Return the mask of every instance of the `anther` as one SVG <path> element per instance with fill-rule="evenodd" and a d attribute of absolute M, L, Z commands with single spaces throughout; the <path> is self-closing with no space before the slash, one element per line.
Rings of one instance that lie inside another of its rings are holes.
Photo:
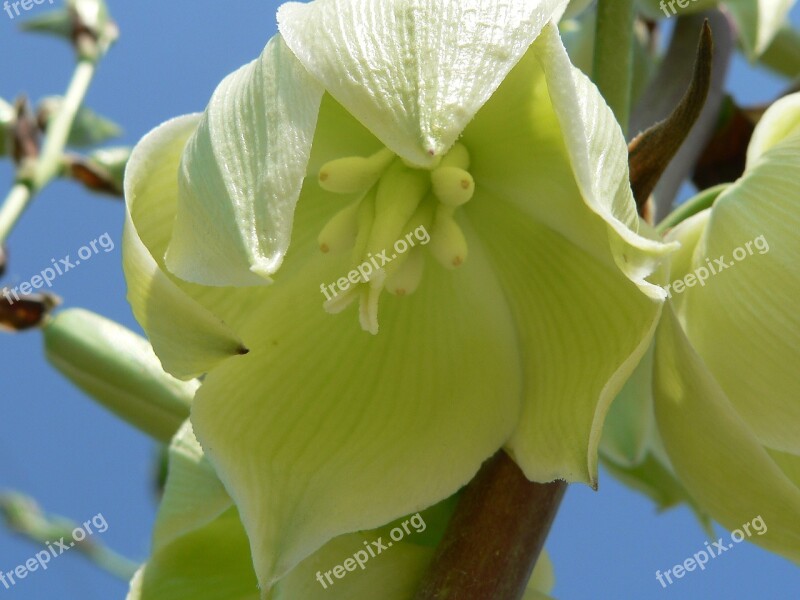
<path fill-rule="evenodd" d="M 434 193 L 441 202 L 451 207 L 459 207 L 471 200 L 475 192 L 475 182 L 471 174 L 461 168 L 446 166 L 438 169 L 432 172 L 431 177 Z"/>
<path fill-rule="evenodd" d="M 403 262 L 393 273 L 389 274 L 386 283 L 386 288 L 388 292 L 396 296 L 401 297 L 413 294 L 419 286 L 423 277 L 425 262 L 425 258 L 423 250 L 419 247 L 411 250 Z"/>
<path fill-rule="evenodd" d="M 319 172 L 319 183 L 324 190 L 339 194 L 348 194 L 364 192 L 373 186 L 392 162 L 396 156 L 386 148 L 369 157 L 350 157 L 334 160 L 325 164 Z"/>
<path fill-rule="evenodd" d="M 402 162 L 397 161 L 382 178 L 378 187 L 375 206 L 375 217 L 370 236 L 368 250 L 373 253 L 379 253 L 388 249 L 404 234 L 403 228 L 412 217 L 430 189 L 430 180 L 427 172 L 418 170 L 407 169 Z"/>
<path fill-rule="evenodd" d="M 453 217 L 453 209 L 444 205 L 440 205 L 437 212 L 429 246 L 431 253 L 442 266 L 449 269 L 460 267 L 466 260 L 468 255 L 468 246 L 463 232 Z"/>
<path fill-rule="evenodd" d="M 356 202 L 336 214 L 325 226 L 318 237 L 318 241 L 320 249 L 323 253 L 338 253 L 352 249 L 355 245 L 358 233 L 358 216 L 360 203 Z"/>

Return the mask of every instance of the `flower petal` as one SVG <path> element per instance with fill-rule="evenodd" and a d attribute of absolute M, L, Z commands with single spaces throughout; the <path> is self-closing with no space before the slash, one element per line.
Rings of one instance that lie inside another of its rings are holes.
<path fill-rule="evenodd" d="M 684 292 L 679 314 L 689 339 L 733 404 L 764 445 L 780 451 L 800 454 L 800 403 L 797 398 L 800 385 L 800 314 L 796 309 L 800 288 L 800 243 L 796 234 L 800 223 L 796 192 L 800 169 L 800 134 L 790 137 L 768 151 L 743 178 L 720 196 L 712 210 L 705 233 L 695 249 L 693 263 L 699 279 L 703 268 L 707 274 L 710 266 L 719 272 L 708 277 L 703 286 L 695 285 Z"/>
<path fill-rule="evenodd" d="M 669 308 L 665 313 L 657 335 L 655 380 L 656 414 L 658 426 L 672 463 L 681 480 L 700 505 L 728 529 L 736 529 L 758 516 L 762 517 L 768 528 L 767 534 L 749 537 L 752 542 L 800 562 L 800 490 L 783 472 L 765 450 L 739 415 L 687 339 L 674 312 Z"/>
<path fill-rule="evenodd" d="M 268 43 L 260 58 L 227 77 L 216 90 L 196 132 L 187 146 L 180 171 L 179 203 L 175 228 L 166 259 L 169 269 L 182 279 L 207 285 L 242 286 L 265 284 L 278 269 L 289 246 L 294 210 L 306 172 L 323 91 L 287 48 L 279 35 Z"/>
<path fill-rule="evenodd" d="M 169 449 L 168 476 L 163 497 L 160 504 L 154 534 L 154 547 L 156 551 L 161 550 L 180 537 L 204 526 L 225 512 L 233 503 L 204 454 L 194 435 L 190 421 L 186 421 L 173 439 Z"/>
<path fill-rule="evenodd" d="M 366 126 L 390 149 L 412 163 L 427 166 L 449 149 L 475 114 L 493 93 L 550 19 L 562 15 L 567 0 L 474 0 L 455 2 L 444 0 L 317 0 L 307 4 L 292 2 L 282 6 L 278 12 L 279 28 L 288 45 L 303 64 L 339 102 Z"/>
<path fill-rule="evenodd" d="M 240 510 L 248 531 L 261 583 L 266 588 L 333 537 L 349 532 L 372 528 L 450 496 L 473 477 L 482 462 L 504 444 L 518 420 L 521 385 L 515 334 L 508 308 L 486 261 L 477 250 L 458 273 L 446 272 L 431 261 L 419 290 L 407 297 L 381 299 L 381 331 L 376 337 L 359 330 L 350 311 L 333 316 L 324 312 L 320 285 L 348 269 L 347 258 L 317 257 L 305 261 L 305 267 L 288 272 L 253 316 L 249 327 L 253 340 L 250 354 L 225 363 L 208 375 L 193 404 L 192 420 L 196 434 Z M 319 210 L 306 204 L 303 196 L 297 210 Z M 302 242 L 309 249 L 317 248 L 314 238 Z"/>
<path fill-rule="evenodd" d="M 740 32 L 740 40 L 748 57 L 752 60 L 757 59 L 769 46 L 781 28 L 787 20 L 790 11 L 796 0 L 725 0 L 725 4 L 733 14 Z"/>
<path fill-rule="evenodd" d="M 155 553 L 133 578 L 127 600 L 184 600 L 189 597 L 195 600 L 258 600 L 262 598 L 253 569 L 246 535 L 235 509 L 231 508 L 223 515 L 200 529 L 182 537 Z"/>
<path fill-rule="evenodd" d="M 382 600 L 407 600 L 413 596 L 434 554 L 435 549 L 404 542 L 396 543 L 374 558 L 368 556 L 365 546 L 378 539 L 370 531 L 337 537 L 304 561 L 276 585 L 271 600 L 373 600 L 378 597 Z M 358 551 L 364 552 L 370 562 L 365 562 L 363 567 L 354 566 L 355 572 L 346 572 L 342 579 L 331 576 L 332 584 L 325 577 L 326 570 L 331 575 L 331 570 L 349 559 L 354 563 L 353 556 Z M 319 572 L 322 582 L 316 578 Z"/>
<path fill-rule="evenodd" d="M 608 224 L 611 249 L 618 267 L 645 292 L 655 298 L 663 299 L 666 295 L 661 288 L 646 281 L 660 266 L 664 257 L 677 249 L 677 245 L 665 244 L 640 234 L 640 223 L 629 182 L 627 143 L 617 121 L 596 87 L 581 71 L 572 65 L 555 25 L 548 24 L 533 46 L 544 73 L 553 109 L 558 118 L 576 182 L 586 204 Z"/>
<path fill-rule="evenodd" d="M 786 96 L 777 101 L 768 109 L 759 122 L 748 147 L 747 158 L 748 170 L 755 167 L 757 161 L 770 149 L 792 135 L 800 133 L 800 92 Z"/>
<path fill-rule="evenodd" d="M 547 482 L 557 478 L 597 485 L 597 452 L 604 419 L 610 404 L 643 357 L 651 341 L 662 304 L 648 297 L 614 266 L 609 266 L 589 255 L 553 230 L 536 222 L 503 199 L 481 190 L 464 210 L 489 251 L 517 321 L 526 373 L 523 411 L 520 423 L 509 445 L 514 457 L 529 479 Z"/>
<path fill-rule="evenodd" d="M 465 131 L 463 141 L 472 155 L 472 172 L 478 185 L 508 200 L 535 220 L 546 225 L 589 254 L 603 261 L 611 268 L 620 269 L 649 296 L 662 299 L 666 292 L 646 280 L 677 246 L 649 239 L 639 222 L 629 182 L 627 145 L 613 115 L 595 86 L 570 63 L 555 27 L 548 25 L 529 51 Z"/>
<path fill-rule="evenodd" d="M 242 344 L 237 335 L 216 316 L 196 302 L 162 271 L 148 244 L 152 237 L 170 226 L 177 189 L 176 175 L 181 153 L 199 120 L 199 116 L 186 116 L 167 122 L 146 136 L 135 148 L 126 171 L 125 190 L 127 208 L 123 245 L 123 265 L 128 286 L 128 298 L 136 318 L 147 334 L 165 370 L 179 378 L 188 379 L 203 373 L 222 360 L 241 352 Z"/>
<path fill-rule="evenodd" d="M 652 411 L 652 345 L 610 407 L 603 429 L 600 448 L 603 457 L 622 467 L 631 468 L 642 463 L 645 459 L 653 430 L 654 421 Z"/>

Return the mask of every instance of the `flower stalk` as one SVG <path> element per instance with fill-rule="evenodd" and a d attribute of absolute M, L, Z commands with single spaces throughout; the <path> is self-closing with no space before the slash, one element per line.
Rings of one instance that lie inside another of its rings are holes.
<path fill-rule="evenodd" d="M 11 189 L 0 209 L 0 244 L 5 242 L 26 209 L 37 193 L 52 181 L 59 173 L 64 152 L 69 134 L 78 111 L 83 102 L 96 71 L 97 61 L 82 57 L 77 65 L 60 111 L 51 124 L 40 156 L 36 161 L 30 178 L 22 174 Z"/>
<path fill-rule="evenodd" d="M 626 134 L 629 126 L 632 100 L 634 21 L 635 13 L 633 0 L 599 0 L 597 11 L 597 25 L 593 69 L 594 81 L 614 113 L 621 127 Z"/>
<path fill-rule="evenodd" d="M 567 487 L 564 481 L 542 484 L 529 481 L 515 463 L 503 450 L 484 464 L 474 480 L 468 485 L 439 546 L 431 566 L 414 600 L 454 600 L 468 597 L 474 600 L 517 600 L 523 597 L 534 567 L 543 547 Z"/>

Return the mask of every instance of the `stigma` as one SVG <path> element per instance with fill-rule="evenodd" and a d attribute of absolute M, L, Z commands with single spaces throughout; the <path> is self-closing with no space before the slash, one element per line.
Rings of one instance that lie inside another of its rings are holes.
<path fill-rule="evenodd" d="M 385 148 L 369 157 L 353 156 L 330 161 L 319 170 L 318 181 L 322 189 L 337 195 L 355 196 L 356 200 L 345 206 L 324 226 L 318 237 L 320 251 L 327 254 L 350 253 L 353 267 L 346 284 L 321 287 L 326 299 L 324 309 L 335 315 L 357 302 L 360 325 L 367 332 L 377 335 L 379 300 L 384 291 L 400 298 L 413 294 L 422 282 L 428 254 L 444 269 L 457 269 L 467 261 L 468 249 L 464 233 L 456 221 L 456 211 L 471 200 L 475 192 L 475 181 L 470 172 L 470 154 L 462 144 L 457 144 L 430 169 L 422 169 L 406 162 Z"/>

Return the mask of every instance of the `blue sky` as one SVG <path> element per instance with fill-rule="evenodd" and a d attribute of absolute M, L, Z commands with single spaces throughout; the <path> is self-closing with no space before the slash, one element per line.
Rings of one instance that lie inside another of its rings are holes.
<path fill-rule="evenodd" d="M 46 510 L 83 521 L 101 512 L 110 526 L 100 539 L 133 559 L 146 558 L 155 510 L 153 475 L 157 447 L 143 435 L 111 417 L 61 379 L 44 361 L 39 333 L 0 337 L 0 488 L 16 488 L 39 499 Z M 799 568 L 750 544 L 741 544 L 712 562 L 704 572 L 692 572 L 665 590 L 655 580 L 655 571 L 668 569 L 703 548 L 707 536 L 684 508 L 657 516 L 651 503 L 604 476 L 598 493 L 576 485 L 570 489 L 548 543 L 559 580 L 554 594 L 563 600 L 586 600 L 599 598 L 678 599 L 765 597 L 790 599 L 800 588 Z M 217 83 L 231 71 L 256 57 L 275 30 L 275 2 L 197 0 L 177 2 L 108 0 L 123 36 L 102 66 L 87 102 L 89 106 L 121 123 L 127 131 L 121 141 L 131 145 L 158 123 L 177 115 L 202 110 Z M 66 299 L 66 306 L 88 308 L 138 330 L 125 299 L 120 250 L 123 209 L 121 202 L 90 196 L 71 184 L 55 183 L 33 205 L 10 239 L 10 268 L 4 282 L 15 286 L 48 266 L 52 257 L 65 256 L 107 232 L 116 245 L 112 252 L 100 254 L 56 281 L 55 291 Z M 34 99 L 64 91 L 72 69 L 71 51 L 56 40 L 17 33 L 16 24 L 0 11 L 0 96 L 10 100 L 23 90 Z M 0 599 L 32 600 L 53 597 L 94 600 L 124 597 L 126 585 L 86 564 L 80 557 L 66 555 L 53 562 L 47 572 L 35 572 L 9 591 L 0 586 Z M 731 83 L 739 98 L 748 102 L 769 100 L 783 88 L 779 79 L 757 74 L 738 59 Z M 0 530 L 0 570 L 9 571 L 41 549 Z M 0 188 L 10 185 L 12 175 L 8 164 L 0 164 Z M 30 16 L 46 10 L 45 5 L 32 8 Z M 800 25 L 800 10 L 793 11 L 794 22 Z"/>

